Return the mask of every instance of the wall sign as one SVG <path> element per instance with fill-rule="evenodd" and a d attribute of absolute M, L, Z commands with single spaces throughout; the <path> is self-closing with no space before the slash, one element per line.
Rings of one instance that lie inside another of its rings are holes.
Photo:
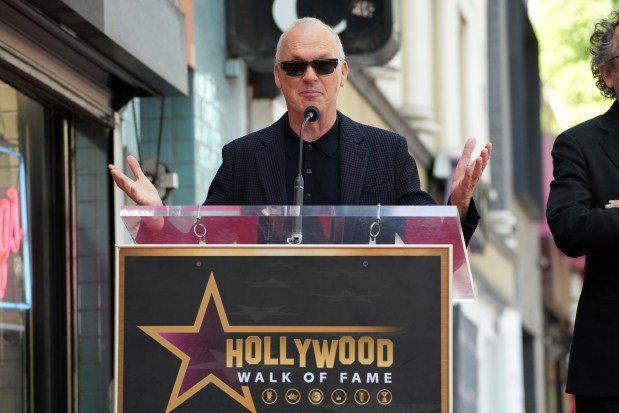
<path fill-rule="evenodd" d="M 22 155 L 20 153 L 0 146 L 0 308 L 26 310 L 30 308 L 31 302 L 31 283 L 29 243 L 28 239 L 25 176 L 25 169 Z"/>

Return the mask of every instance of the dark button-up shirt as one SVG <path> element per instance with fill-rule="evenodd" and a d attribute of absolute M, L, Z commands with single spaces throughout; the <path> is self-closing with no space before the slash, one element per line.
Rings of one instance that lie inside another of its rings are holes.
<path fill-rule="evenodd" d="M 303 142 L 303 148 L 302 171 L 304 179 L 304 205 L 341 205 L 340 170 L 340 142 L 339 114 L 332 128 L 323 136 L 312 142 Z M 294 180 L 298 174 L 299 156 L 299 137 L 292 129 L 286 120 L 285 125 L 284 143 L 286 155 L 285 164 L 287 201 L 289 205 L 293 205 L 294 191 Z"/>

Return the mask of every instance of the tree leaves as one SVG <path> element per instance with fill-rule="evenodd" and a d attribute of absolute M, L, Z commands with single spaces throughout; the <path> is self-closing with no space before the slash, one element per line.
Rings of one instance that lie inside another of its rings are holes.
<path fill-rule="evenodd" d="M 539 42 L 540 52 L 540 75 L 544 88 L 544 92 L 557 117 L 558 128 L 562 130 L 606 111 L 611 102 L 601 96 L 596 86 L 590 67 L 588 50 L 590 37 L 593 32 L 595 22 L 607 16 L 613 10 L 619 8 L 619 0 L 538 0 L 529 2 L 529 9 Z"/>

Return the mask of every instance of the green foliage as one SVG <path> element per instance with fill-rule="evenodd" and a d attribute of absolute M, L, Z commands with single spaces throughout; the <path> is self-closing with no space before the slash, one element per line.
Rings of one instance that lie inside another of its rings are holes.
<path fill-rule="evenodd" d="M 557 117 L 558 129 L 563 129 L 606 111 L 612 103 L 600 95 L 591 73 L 588 50 L 590 37 L 593 31 L 595 22 L 605 17 L 613 10 L 619 8 L 619 0 L 538 0 L 529 2 L 530 12 L 539 42 L 540 54 L 540 75 L 544 88 L 544 92 Z M 545 128 L 554 133 L 559 132 L 551 125 L 546 124 Z"/>

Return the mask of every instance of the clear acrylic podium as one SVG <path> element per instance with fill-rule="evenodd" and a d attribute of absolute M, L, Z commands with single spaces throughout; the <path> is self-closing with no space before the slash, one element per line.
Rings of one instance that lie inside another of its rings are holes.
<path fill-rule="evenodd" d="M 121 208 L 121 217 L 131 237 L 136 244 L 160 244 L 257 245 L 276 244 L 329 245 L 352 245 L 373 244 L 385 246 L 391 244 L 425 246 L 452 245 L 453 301 L 475 299 L 473 284 L 458 214 L 455 206 L 223 206 L 173 206 L 151 207 L 126 206 Z"/>
<path fill-rule="evenodd" d="M 118 245 L 117 252 L 115 339 L 115 403 L 117 413 L 152 411 L 242 411 L 261 413 L 378 411 L 387 412 L 417 411 L 452 413 L 452 300 L 474 300 L 473 284 L 456 206 L 409 207 L 379 206 L 196 206 L 122 207 L 120 216 L 136 245 Z"/>

